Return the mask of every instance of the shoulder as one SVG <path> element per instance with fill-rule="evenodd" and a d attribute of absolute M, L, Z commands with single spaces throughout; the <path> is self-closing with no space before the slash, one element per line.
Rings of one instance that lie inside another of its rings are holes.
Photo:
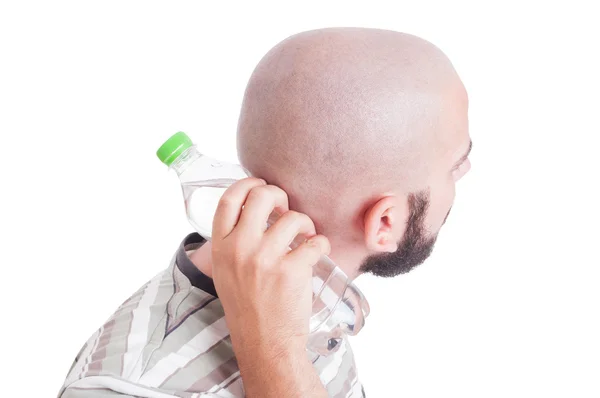
<path fill-rule="evenodd" d="M 172 390 L 186 390 L 196 383 L 214 385 L 235 373 L 237 369 L 221 304 L 217 298 L 193 286 L 175 265 L 171 264 L 169 268 L 159 274 L 143 286 L 119 307 L 106 323 L 93 334 L 76 359 L 65 382 L 65 387 L 84 379 L 97 376 L 110 377 L 153 388 L 168 388 Z"/>

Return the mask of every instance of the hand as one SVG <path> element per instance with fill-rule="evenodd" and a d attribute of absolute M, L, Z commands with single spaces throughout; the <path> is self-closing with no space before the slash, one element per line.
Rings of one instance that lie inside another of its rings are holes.
<path fill-rule="evenodd" d="M 304 355 L 312 306 L 312 267 L 322 254 L 328 254 L 330 249 L 329 242 L 324 236 L 316 235 L 314 223 L 307 215 L 288 210 L 288 199 L 286 193 L 278 187 L 267 185 L 263 180 L 248 178 L 235 183 L 224 194 L 219 203 L 213 224 L 212 245 L 213 277 L 218 294 L 223 306 L 234 349 L 238 357 L 251 353 L 256 360 L 269 361 L 290 351 Z M 309 239 L 305 243 L 290 251 L 289 245 L 299 233 Z M 273 210 L 282 216 L 265 232 L 266 222 Z"/>

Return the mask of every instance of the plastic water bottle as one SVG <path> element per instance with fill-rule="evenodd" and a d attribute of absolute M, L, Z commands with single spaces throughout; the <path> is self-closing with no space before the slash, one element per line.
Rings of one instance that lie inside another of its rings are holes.
<path fill-rule="evenodd" d="M 238 180 L 248 177 L 249 173 L 239 165 L 219 161 L 201 154 L 186 134 L 179 132 L 169 138 L 157 151 L 157 155 L 161 161 L 175 171 L 179 177 L 181 183 L 187 217 L 194 229 L 205 239 L 210 240 L 213 220 L 219 200 L 226 189 Z M 313 267 L 313 307 L 309 327 L 310 331 L 308 349 L 320 355 L 327 355 L 339 348 L 338 344 L 332 344 L 332 340 L 339 340 L 343 334 L 354 335 L 361 330 L 370 311 L 368 303 L 362 294 L 341 269 L 327 256 L 323 256 Z M 304 237 L 298 236 L 289 247 L 293 249 L 304 242 Z M 272 225 L 278 218 L 277 213 L 272 213 L 267 224 Z"/>

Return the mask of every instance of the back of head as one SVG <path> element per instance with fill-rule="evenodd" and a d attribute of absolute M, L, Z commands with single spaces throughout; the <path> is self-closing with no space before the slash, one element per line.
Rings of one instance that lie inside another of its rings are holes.
<path fill-rule="evenodd" d="M 284 189 L 289 195 L 291 208 L 308 214 L 315 222 L 318 231 L 330 237 L 350 238 L 352 230 L 368 205 L 386 193 L 409 194 L 426 188 L 435 168 L 435 158 L 453 149 L 448 144 L 454 130 L 462 129 L 463 117 L 456 118 L 458 102 L 466 112 L 466 96 L 460 80 L 447 57 L 433 44 L 412 35 L 383 30 L 354 28 L 332 28 L 301 33 L 284 40 L 267 53 L 253 72 L 246 90 L 238 126 L 238 151 L 241 162 L 252 174 Z"/>

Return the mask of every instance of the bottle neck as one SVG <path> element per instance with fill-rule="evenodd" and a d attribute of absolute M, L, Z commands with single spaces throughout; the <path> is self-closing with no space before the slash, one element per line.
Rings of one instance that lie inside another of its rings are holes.
<path fill-rule="evenodd" d="M 169 167 L 174 170 L 177 174 L 179 176 L 185 171 L 188 166 L 196 160 L 203 156 L 194 145 L 184 151 Z"/>

